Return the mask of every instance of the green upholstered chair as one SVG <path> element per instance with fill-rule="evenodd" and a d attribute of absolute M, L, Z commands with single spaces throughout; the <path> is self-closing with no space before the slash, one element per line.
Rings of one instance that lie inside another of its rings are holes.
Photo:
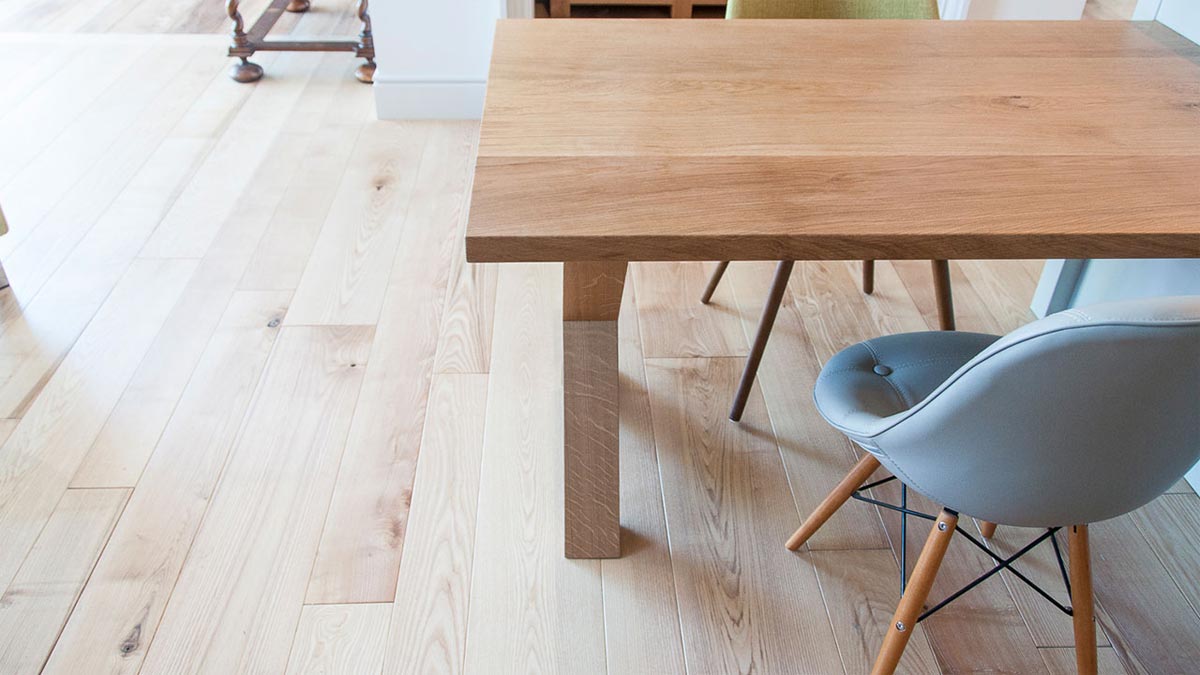
<path fill-rule="evenodd" d="M 938 19 L 936 0 L 728 0 L 726 19 Z M 793 266 L 793 261 L 781 261 L 779 265 L 729 417 L 736 422 L 741 418 Z M 948 260 L 932 261 L 940 324 L 942 330 L 953 330 L 954 324 Z M 702 302 L 708 304 L 730 261 L 722 261 L 712 276 L 702 297 Z M 874 283 L 874 261 L 863 261 L 862 280 L 864 293 L 871 294 Z"/>
<path fill-rule="evenodd" d="M 728 0 L 726 19 L 938 19 L 936 0 Z"/>

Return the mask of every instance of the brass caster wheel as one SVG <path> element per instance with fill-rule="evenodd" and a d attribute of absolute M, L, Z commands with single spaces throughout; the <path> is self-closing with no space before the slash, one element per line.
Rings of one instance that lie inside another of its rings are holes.
<path fill-rule="evenodd" d="M 305 12 L 310 9 L 311 4 L 309 0 L 290 0 L 290 1 L 285 8 L 287 12 L 300 13 Z"/>
<path fill-rule="evenodd" d="M 246 58 L 242 58 L 240 62 L 232 65 L 229 70 L 229 76 L 234 80 L 241 83 L 247 83 L 254 82 L 262 78 L 264 73 L 262 67 L 257 64 L 248 61 Z"/>
<path fill-rule="evenodd" d="M 357 67 L 355 74 L 357 79 L 361 82 L 369 84 L 372 84 L 376 68 L 376 63 L 371 59 Z"/>

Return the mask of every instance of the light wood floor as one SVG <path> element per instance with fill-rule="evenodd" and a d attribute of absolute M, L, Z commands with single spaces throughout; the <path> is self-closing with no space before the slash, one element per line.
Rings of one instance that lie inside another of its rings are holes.
<path fill-rule="evenodd" d="M 708 268 L 697 264 L 634 264 L 621 322 L 624 559 L 572 562 L 561 558 L 560 267 L 552 265 L 472 266 L 462 263 L 462 235 L 476 127 L 461 123 L 372 122 L 371 92 L 352 78 L 355 61 L 339 54 L 263 56 L 269 77 L 252 87 L 227 80 L 222 36 L 0 35 L 0 200 L 13 226 L 0 248 L 13 288 L 0 294 L 0 600 L 0 673 L 262 672 L 865 673 L 897 598 L 896 522 L 861 504 L 850 504 L 798 555 L 783 550 L 785 536 L 855 459 L 851 445 L 820 421 L 809 400 L 819 364 L 841 347 L 876 334 L 933 326 L 934 304 L 925 263 L 880 264 L 874 297 L 859 294 L 854 263 L 799 264 L 743 425 L 724 418 L 771 273 L 770 264 L 735 263 L 711 308 L 697 302 Z M 1200 664 L 1200 498 L 1182 485 L 1140 512 L 1099 525 L 1093 532 L 1104 673 L 1183 673 Z M 922 625 L 903 662 L 908 672 L 1071 672 L 1071 623 L 1010 577 L 996 577 Z M 962 262 L 953 265 L 959 323 L 966 330 L 1006 331 L 1026 321 L 1036 264 Z M 953 545 L 937 595 L 983 571 L 985 559 L 960 542 Z M 348 13 L 318 12 L 297 20 L 296 32 L 354 29 Z M 1052 584 L 1054 564 L 1043 550 L 1025 568 Z M 1002 527 L 998 548 L 1010 551 L 1031 533 Z"/>

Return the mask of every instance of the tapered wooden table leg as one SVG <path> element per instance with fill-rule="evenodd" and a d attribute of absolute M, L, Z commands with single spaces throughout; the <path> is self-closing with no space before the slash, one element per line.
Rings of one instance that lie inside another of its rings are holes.
<path fill-rule="evenodd" d="M 569 558 L 611 558 L 620 556 L 619 483 L 618 341 L 617 324 L 627 263 L 564 263 L 563 308 L 565 555 Z"/>
<path fill-rule="evenodd" d="M 954 314 L 951 283 L 951 274 L 948 260 L 932 260 L 931 265 L 933 275 L 940 330 L 955 330 L 956 323 Z"/>

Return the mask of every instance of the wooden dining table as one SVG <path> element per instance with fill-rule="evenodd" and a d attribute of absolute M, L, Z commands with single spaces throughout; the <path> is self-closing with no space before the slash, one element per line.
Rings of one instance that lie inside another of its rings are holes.
<path fill-rule="evenodd" d="M 504 20 L 497 25 L 469 216 L 465 255 L 470 262 L 563 262 L 564 553 L 573 559 L 620 556 L 617 321 L 628 261 L 1083 258 L 1200 258 L 1200 47 L 1155 22 Z"/>

